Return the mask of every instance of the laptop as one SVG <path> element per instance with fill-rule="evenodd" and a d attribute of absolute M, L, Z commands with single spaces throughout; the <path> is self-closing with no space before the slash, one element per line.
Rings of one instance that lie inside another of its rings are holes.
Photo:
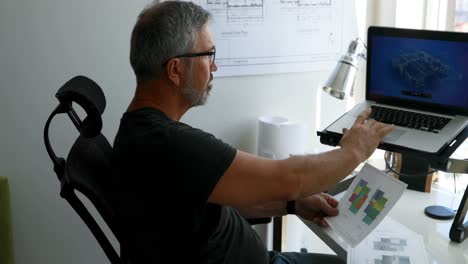
<path fill-rule="evenodd" d="M 366 81 L 366 88 L 365 101 L 359 104 L 330 125 L 324 131 L 342 135 L 342 129 L 351 127 L 359 114 L 368 107 L 373 108 L 371 118 L 386 123 L 391 123 L 395 125 L 395 130 L 385 137 L 382 143 L 394 147 L 401 147 L 429 153 L 438 153 L 446 146 L 467 126 L 468 120 L 468 33 L 449 32 L 380 27 L 371 26 L 368 30 Z"/>

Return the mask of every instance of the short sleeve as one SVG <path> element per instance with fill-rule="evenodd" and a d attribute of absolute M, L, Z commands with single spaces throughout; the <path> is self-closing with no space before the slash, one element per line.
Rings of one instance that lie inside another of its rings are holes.
<path fill-rule="evenodd" d="M 172 155 L 179 167 L 175 169 L 178 175 L 183 179 L 181 183 L 181 189 L 198 203 L 205 204 L 209 197 L 215 186 L 232 162 L 236 154 L 236 150 L 228 144 L 218 139 L 211 134 L 188 126 L 179 126 L 169 133 L 172 134 L 169 148 Z"/>

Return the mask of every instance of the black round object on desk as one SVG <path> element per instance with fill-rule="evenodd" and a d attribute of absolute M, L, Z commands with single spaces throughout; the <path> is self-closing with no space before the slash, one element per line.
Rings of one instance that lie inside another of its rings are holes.
<path fill-rule="evenodd" d="M 424 211 L 426 215 L 432 218 L 438 219 L 441 220 L 447 220 L 452 219 L 455 215 L 455 211 L 447 207 L 443 206 L 427 206 Z"/>

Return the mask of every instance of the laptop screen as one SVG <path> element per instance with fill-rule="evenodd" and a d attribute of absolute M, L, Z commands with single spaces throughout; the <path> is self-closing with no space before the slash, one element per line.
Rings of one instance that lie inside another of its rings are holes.
<path fill-rule="evenodd" d="M 409 103 L 417 108 L 433 111 L 444 110 L 461 114 L 466 114 L 468 110 L 468 34 L 462 33 L 388 28 L 372 27 L 369 29 L 368 42 L 367 75 L 367 99 L 379 102 L 393 104 L 400 106 Z"/>

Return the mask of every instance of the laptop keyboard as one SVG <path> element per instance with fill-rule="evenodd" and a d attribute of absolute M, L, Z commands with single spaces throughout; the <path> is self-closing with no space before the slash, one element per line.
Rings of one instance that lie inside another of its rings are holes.
<path fill-rule="evenodd" d="M 418 113 L 396 109 L 377 106 L 371 106 L 372 112 L 369 118 L 381 122 L 398 126 L 431 132 L 435 133 L 439 133 L 442 128 L 451 120 L 448 118 Z"/>

